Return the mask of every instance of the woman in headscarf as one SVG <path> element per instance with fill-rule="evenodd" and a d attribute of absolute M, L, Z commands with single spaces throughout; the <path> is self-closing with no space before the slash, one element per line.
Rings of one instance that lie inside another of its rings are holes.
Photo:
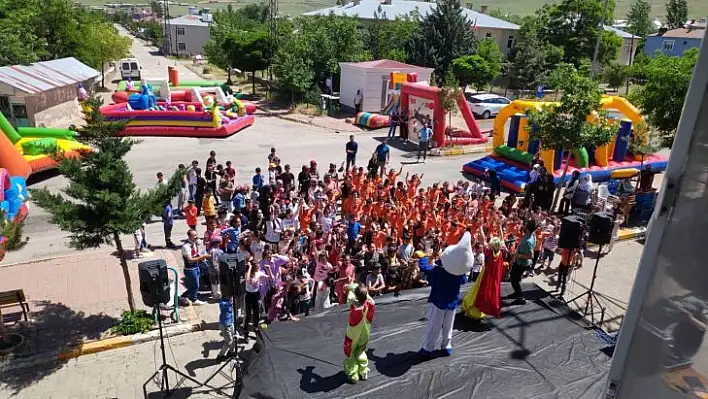
<path fill-rule="evenodd" d="M 501 300 L 500 295 L 500 286 L 504 271 L 503 263 L 505 258 L 505 249 L 500 238 L 494 237 L 489 240 L 489 243 L 484 250 L 484 265 L 473 287 L 464 298 L 462 305 L 462 309 L 466 316 L 472 319 L 478 320 L 483 319 L 487 314 L 500 319 Z"/>
<path fill-rule="evenodd" d="M 576 191 L 580 183 L 580 173 L 577 169 L 572 172 L 571 178 L 565 185 L 565 189 L 559 207 L 559 213 L 568 214 L 570 210 L 571 201 L 573 200 Z"/>

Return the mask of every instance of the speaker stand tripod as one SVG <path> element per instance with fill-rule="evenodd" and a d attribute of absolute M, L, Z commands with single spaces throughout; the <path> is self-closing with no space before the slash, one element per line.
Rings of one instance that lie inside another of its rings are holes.
<path fill-rule="evenodd" d="M 578 295 L 572 299 L 566 302 L 567 306 L 581 298 L 587 296 L 587 300 L 584 307 L 583 314 L 585 317 L 589 316 L 592 324 L 599 326 L 601 326 L 604 320 L 606 309 L 599 300 L 597 295 L 594 290 L 594 285 L 596 280 L 599 262 L 602 255 L 603 245 L 599 245 L 599 247 L 593 270 L 593 274 L 589 288 L 584 292 Z M 598 323 L 595 322 L 595 310 L 596 306 L 600 311 L 600 318 Z"/>
<path fill-rule="evenodd" d="M 162 358 L 162 363 L 158 368 L 143 385 L 143 390 L 146 398 L 147 396 L 147 384 L 154 380 L 157 375 L 160 374 L 160 391 L 163 397 L 170 397 L 175 391 L 175 389 L 170 389 L 168 371 L 172 371 L 177 375 L 191 381 L 199 386 L 203 386 L 203 384 L 172 366 L 167 363 L 164 341 L 162 317 L 159 312 L 159 306 L 156 306 L 154 310 L 157 314 L 160 343 L 160 347 Z M 176 385 L 179 386 L 181 382 Z"/>
<path fill-rule="evenodd" d="M 232 397 L 236 398 L 239 397 L 243 384 L 243 373 L 239 351 L 239 346 L 238 342 L 240 338 L 237 327 L 239 325 L 238 320 L 239 301 L 236 299 L 240 297 L 240 277 L 238 271 L 230 277 L 232 297 L 232 306 L 234 310 L 234 338 L 235 342 L 233 351 L 229 353 L 228 359 L 208 378 L 204 381 L 203 385 L 216 391 L 224 395 L 229 396 L 223 389 L 230 383 L 233 383 L 233 392 Z M 228 383 L 220 387 L 216 387 L 208 384 L 218 375 L 220 375 L 228 380 Z M 226 373 L 224 370 L 229 364 L 231 367 L 231 374 Z M 248 337 L 248 331 L 245 330 L 246 337 Z"/>

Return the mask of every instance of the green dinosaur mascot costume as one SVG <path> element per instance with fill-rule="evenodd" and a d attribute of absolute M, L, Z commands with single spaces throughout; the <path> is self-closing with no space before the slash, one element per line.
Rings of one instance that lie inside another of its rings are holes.
<path fill-rule="evenodd" d="M 355 284 L 350 284 L 347 288 L 348 291 L 347 302 L 350 306 L 349 322 L 344 342 L 344 353 L 346 357 L 344 361 L 344 369 L 351 382 L 356 382 L 360 379 L 365 381 L 368 377 L 368 359 L 365 351 L 370 338 L 371 324 L 373 320 L 375 309 L 375 304 L 372 298 L 368 296 L 368 292 L 365 287 Z"/>

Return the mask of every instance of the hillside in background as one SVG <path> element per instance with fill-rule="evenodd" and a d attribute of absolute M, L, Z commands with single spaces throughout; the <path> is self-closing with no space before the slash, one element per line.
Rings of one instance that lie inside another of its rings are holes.
<path fill-rule="evenodd" d="M 486 4 L 490 9 L 498 8 L 513 14 L 525 15 L 530 14 L 545 4 L 554 2 L 550 0 L 497 0 L 491 1 L 467 0 L 462 3 L 473 3 L 473 9 L 478 11 L 481 5 Z M 279 9 L 281 14 L 296 16 L 308 11 L 334 6 L 337 2 L 333 0 L 279 0 Z M 224 8 L 229 4 L 238 7 L 252 3 L 264 4 L 265 0 L 245 0 L 239 1 L 217 0 L 201 1 L 193 2 L 186 2 L 182 4 L 192 4 L 200 8 L 209 8 L 213 11 Z M 689 0 L 689 17 L 694 18 L 708 17 L 708 0 Z M 666 0 L 648 0 L 652 5 L 652 16 L 662 19 L 666 12 L 665 7 Z M 633 0 L 616 0 L 616 18 L 620 19 L 624 17 L 632 4 Z M 170 15 L 175 16 L 186 14 L 188 6 L 170 6 Z M 78 0 L 82 3 L 93 6 L 99 6 L 109 3 L 115 3 L 115 1 L 107 0 Z M 144 4 L 149 1 L 143 0 L 122 0 L 123 4 L 137 3 Z"/>

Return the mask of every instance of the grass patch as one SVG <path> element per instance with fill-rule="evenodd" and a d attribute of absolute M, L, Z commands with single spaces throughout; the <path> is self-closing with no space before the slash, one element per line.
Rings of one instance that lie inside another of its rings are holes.
<path fill-rule="evenodd" d="M 310 116 L 322 116 L 323 114 L 319 107 L 311 104 L 303 103 L 298 103 L 293 108 L 291 112 L 303 115 Z"/>
<path fill-rule="evenodd" d="M 111 331 L 116 334 L 123 335 L 130 335 L 147 332 L 153 327 L 154 321 L 151 315 L 144 310 L 138 310 L 134 312 L 125 311 L 121 314 L 121 318 L 117 325 L 112 328 Z"/>

